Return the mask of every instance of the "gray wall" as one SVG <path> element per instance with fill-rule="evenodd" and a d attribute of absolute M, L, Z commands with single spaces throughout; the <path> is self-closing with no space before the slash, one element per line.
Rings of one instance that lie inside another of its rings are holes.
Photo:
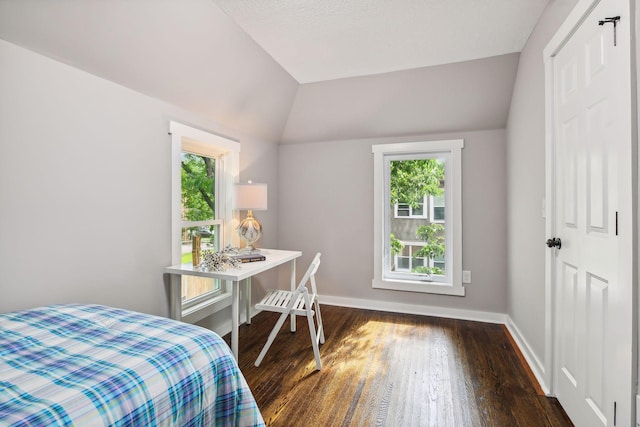
<path fill-rule="evenodd" d="M 543 49 L 578 0 L 555 0 L 550 2 L 521 54 L 507 126 L 508 206 L 509 288 L 509 315 L 540 360 L 544 362 L 545 348 L 545 275 L 545 225 L 542 213 L 542 205 L 545 194 L 545 97 Z"/>
<path fill-rule="evenodd" d="M 240 178 L 269 183 L 269 210 L 260 214 L 266 230 L 262 243 L 269 246 L 277 246 L 278 193 L 277 188 L 277 143 L 227 128 L 211 118 L 197 115 L 9 43 L 0 40 L 0 190 L 0 312 L 54 303 L 85 302 L 106 304 L 164 316 L 168 310 L 162 275 L 163 268 L 170 263 L 170 137 L 167 132 L 169 120 L 175 120 L 239 140 L 242 145 Z M 288 111 L 289 103 L 284 97 L 280 103 L 274 102 L 272 108 Z M 260 133 L 273 133 L 273 129 L 266 128 Z M 265 76 L 255 74 L 266 85 Z M 282 123 L 274 123 L 274 128 L 281 128 Z"/>
<path fill-rule="evenodd" d="M 302 250 L 304 254 L 300 264 L 305 265 L 316 251 L 323 251 L 323 263 L 320 273 L 323 294 L 348 304 L 348 299 L 365 301 L 372 308 L 397 304 L 501 313 L 507 312 L 506 179 L 506 126 L 519 55 L 511 54 L 484 59 L 377 75 L 306 84 L 299 86 L 284 132 L 279 152 L 279 243 L 281 248 Z M 458 297 L 372 289 L 373 265 L 373 160 L 370 147 L 374 143 L 431 140 L 441 138 L 464 138 L 463 163 L 463 268 L 472 271 L 473 283 L 468 286 L 466 297 Z"/>
<path fill-rule="evenodd" d="M 518 54 L 510 54 L 490 58 L 369 76 L 342 79 L 301 85 L 295 98 L 282 139 L 284 143 L 308 142 L 415 135 L 505 128 L 518 61 Z"/>
<path fill-rule="evenodd" d="M 307 265 L 316 251 L 322 252 L 322 266 L 318 273 L 320 293 L 325 296 L 367 300 L 372 310 L 383 304 L 393 303 L 441 307 L 498 313 L 505 313 L 507 309 L 506 188 L 506 135 L 504 130 L 493 130 L 398 138 L 384 138 L 281 145 L 279 152 L 279 182 L 280 200 L 278 222 L 280 248 L 303 250 L 302 266 Z M 473 283 L 467 287 L 467 296 L 459 297 L 372 289 L 373 267 L 373 157 L 370 146 L 374 143 L 398 142 L 464 138 L 465 146 L 462 152 L 463 174 L 463 269 L 472 270 Z"/>
<path fill-rule="evenodd" d="M 22 0 L 18 1 L 0 1 L 0 38 L 143 93 L 206 117 L 222 126 L 272 141 L 279 141 L 298 83 L 259 46 L 227 15 L 210 0 L 157 1 L 153 0 L 119 1 L 87 0 L 58 0 L 52 1 Z"/>

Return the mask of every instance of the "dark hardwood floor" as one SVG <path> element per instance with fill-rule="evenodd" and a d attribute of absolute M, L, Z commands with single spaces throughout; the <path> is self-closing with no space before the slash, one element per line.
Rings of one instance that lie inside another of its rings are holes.
<path fill-rule="evenodd" d="M 324 369 L 316 371 L 306 319 L 298 317 L 298 330 L 295 334 L 289 333 L 287 321 L 259 368 L 253 364 L 277 318 L 274 313 L 261 313 L 254 317 L 253 324 L 240 326 L 240 366 L 257 401 L 267 425 L 278 426 L 572 426 L 557 400 L 539 394 L 503 326 L 494 324 L 362 310 L 324 305 L 321 309 L 325 328 L 326 343 L 320 347 Z"/>

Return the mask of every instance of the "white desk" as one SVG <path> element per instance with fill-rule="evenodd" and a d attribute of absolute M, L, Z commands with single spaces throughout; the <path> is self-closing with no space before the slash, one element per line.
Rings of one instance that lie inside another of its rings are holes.
<path fill-rule="evenodd" d="M 251 277 L 280 265 L 290 262 L 291 274 L 290 273 L 291 288 L 294 292 L 296 285 L 296 259 L 302 255 L 300 251 L 289 251 L 269 249 L 261 249 L 262 254 L 266 257 L 265 261 L 243 263 L 239 268 L 216 272 L 207 272 L 199 271 L 190 264 L 176 265 L 165 268 L 165 273 L 178 276 L 178 280 L 170 280 L 170 315 L 172 319 L 182 320 L 181 291 L 181 281 L 179 276 L 188 275 L 212 278 L 232 282 L 232 315 L 231 348 L 237 360 L 238 356 L 238 332 L 240 319 L 239 302 L 239 288 L 241 280 L 246 280 L 246 289 L 245 296 L 247 324 L 251 322 L 251 292 Z M 295 332 L 295 316 L 291 317 L 291 330 Z"/>

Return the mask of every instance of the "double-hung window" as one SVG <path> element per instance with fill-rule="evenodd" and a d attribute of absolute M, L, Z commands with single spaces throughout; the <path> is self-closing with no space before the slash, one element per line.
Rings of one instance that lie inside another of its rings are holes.
<path fill-rule="evenodd" d="M 427 199 L 426 197 L 420 202 L 411 204 L 407 203 L 398 202 L 394 203 L 394 217 L 399 218 L 426 218 L 427 211 L 425 208 L 427 205 L 426 201 Z"/>
<path fill-rule="evenodd" d="M 445 199 L 444 194 L 437 196 L 430 196 L 430 214 L 431 222 L 438 223 L 445 223 Z"/>
<path fill-rule="evenodd" d="M 221 157 L 220 153 L 213 153 L 188 144 L 183 144 L 181 156 L 181 264 L 193 264 L 194 258 L 198 259 L 202 250 L 219 250 L 221 245 L 223 221 L 219 217 L 216 207 L 216 203 L 220 197 L 220 191 L 216 185 L 220 180 L 219 174 L 220 170 Z M 182 275 L 181 298 L 183 310 L 191 308 L 209 300 L 222 293 L 221 280 L 195 276 Z"/>
<path fill-rule="evenodd" d="M 422 242 L 415 242 L 401 241 L 402 248 L 399 251 L 394 257 L 395 271 L 412 272 L 419 268 L 424 267 L 429 265 L 429 259 L 423 256 L 419 253 L 423 246 Z"/>
<path fill-rule="evenodd" d="M 170 122 L 170 130 L 172 141 L 172 264 L 192 264 L 198 252 L 206 250 L 218 250 L 226 244 L 233 243 L 232 220 L 233 213 L 231 203 L 232 187 L 238 176 L 240 143 L 175 122 Z M 195 322 L 229 305 L 231 296 L 230 290 L 226 284 L 216 279 L 184 275 L 172 279 L 181 281 L 181 300 L 182 318 L 189 322 Z"/>
<path fill-rule="evenodd" d="M 374 163 L 374 264 L 373 287 L 387 289 L 463 296 L 462 272 L 461 154 L 463 140 L 436 141 L 373 145 Z"/>

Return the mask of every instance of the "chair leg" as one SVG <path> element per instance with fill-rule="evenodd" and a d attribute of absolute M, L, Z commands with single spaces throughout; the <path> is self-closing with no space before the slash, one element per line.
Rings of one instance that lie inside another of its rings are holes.
<path fill-rule="evenodd" d="M 255 362 L 255 366 L 258 367 L 262 361 L 268 350 L 272 344 L 277 334 L 284 323 L 289 313 L 282 313 L 279 318 L 271 332 L 266 343 Z"/>
<path fill-rule="evenodd" d="M 319 339 L 320 344 L 324 344 L 325 342 L 324 330 L 321 316 L 319 303 L 316 297 L 315 304 L 315 309 L 317 318 Z"/>
<path fill-rule="evenodd" d="M 307 309 L 307 317 L 309 326 L 309 330 L 311 338 L 314 354 L 316 362 L 316 366 L 317 370 L 321 370 L 322 366 L 320 357 L 318 344 L 315 325 L 314 324 L 313 315 L 310 309 Z"/>

